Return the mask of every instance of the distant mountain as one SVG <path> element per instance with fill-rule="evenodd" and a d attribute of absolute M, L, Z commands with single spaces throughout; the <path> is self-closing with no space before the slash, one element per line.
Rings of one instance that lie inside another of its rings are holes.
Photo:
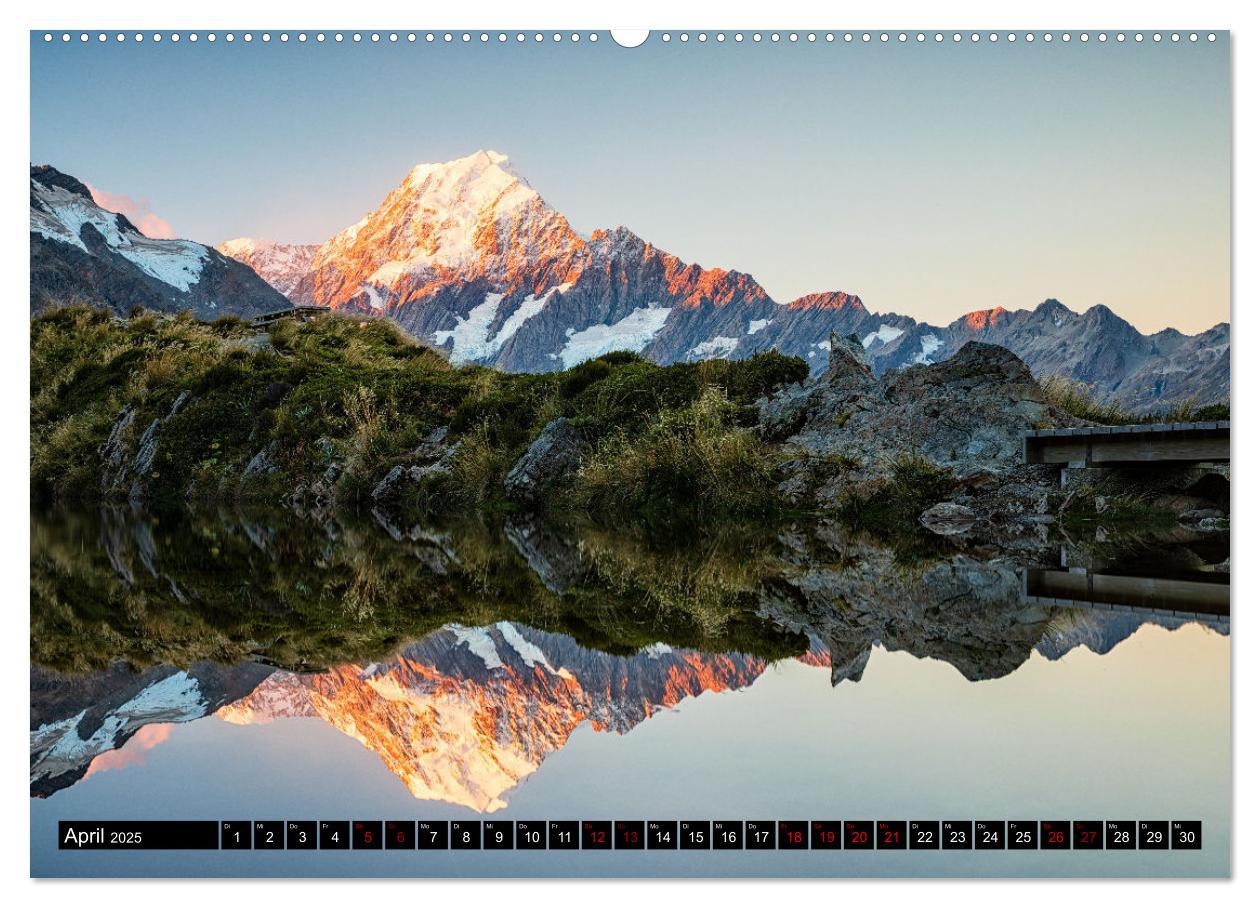
<path fill-rule="evenodd" d="M 216 248 L 222 254 L 246 264 L 276 290 L 287 297 L 296 287 L 301 278 L 310 270 L 312 260 L 320 244 L 293 245 L 241 238 L 220 243 Z"/>
<path fill-rule="evenodd" d="M 387 663 L 341 665 L 316 674 L 298 674 L 251 661 L 229 666 L 197 661 L 185 670 L 163 664 L 134 675 L 121 663 L 101 672 L 75 676 L 31 666 L 30 795 L 45 798 L 80 781 L 133 739 L 161 741 L 161 726 L 214 716 L 238 724 L 259 724 L 287 718 L 319 718 L 372 750 L 416 798 L 444 801 L 487 813 L 505 808 L 507 793 L 534 772 L 586 722 L 596 731 L 622 735 L 654 716 L 700 694 L 743 690 L 766 672 L 767 662 L 741 653 L 703 653 L 658 643 L 626 656 L 585 648 L 570 637 L 506 621 L 485 627 L 446 626 L 405 647 Z M 874 647 L 950 664 L 972 682 L 1004 677 L 1024 665 L 1033 649 L 1053 661 L 1081 646 L 1104 655 L 1147 623 L 1174 629 L 1195 621 L 1112 612 L 1030 611 L 1015 598 L 965 595 L 928 605 L 879 587 L 858 612 L 826 608 L 812 614 L 798 602 L 783 619 L 809 632 L 810 646 L 797 661 L 831 669 L 831 684 L 860 681 Z M 947 568 L 934 574 L 968 587 Z"/>
<path fill-rule="evenodd" d="M 147 238 L 123 215 L 99 208 L 86 184 L 47 165 L 30 167 L 30 304 L 32 313 L 53 302 L 83 298 L 125 315 L 137 306 L 164 312 L 191 311 L 199 318 L 210 319 L 227 314 L 254 315 L 288 307 L 287 299 L 247 266 L 204 245 L 186 240 L 168 240 Z"/>

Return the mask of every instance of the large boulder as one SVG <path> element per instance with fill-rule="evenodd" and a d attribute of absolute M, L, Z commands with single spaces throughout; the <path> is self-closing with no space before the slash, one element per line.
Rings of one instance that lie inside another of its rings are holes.
<path fill-rule="evenodd" d="M 1003 472 L 1021 465 L 1023 434 L 1028 429 L 1057 423 L 1028 367 L 1008 349 L 978 342 L 969 342 L 954 356 L 939 364 L 917 365 L 885 374 L 880 380 L 869 380 L 851 357 L 852 347 L 845 343 L 824 379 L 807 391 L 808 401 L 798 431 L 786 441 L 802 454 L 841 458 L 855 465 L 858 474 L 873 479 L 885 474 L 890 464 L 906 453 L 918 454 L 934 464 L 957 471 L 984 470 Z M 770 404 L 762 412 L 773 412 Z"/>
<path fill-rule="evenodd" d="M 504 483 L 505 493 L 509 499 L 519 504 L 532 507 L 539 504 L 544 493 L 577 468 L 588 449 L 588 444 L 566 418 L 560 417 L 548 423 L 539 435 L 508 473 Z"/>
<path fill-rule="evenodd" d="M 828 365 L 821 378 L 826 384 L 834 386 L 842 383 L 853 386 L 869 386 L 874 384 L 873 373 L 865 350 L 856 334 L 851 334 L 843 338 L 834 332 L 830 336 L 829 346 L 830 350 Z"/>

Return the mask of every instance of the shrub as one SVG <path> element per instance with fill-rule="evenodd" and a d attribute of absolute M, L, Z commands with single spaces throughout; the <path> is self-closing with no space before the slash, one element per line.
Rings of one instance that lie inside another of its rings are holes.
<path fill-rule="evenodd" d="M 739 409 L 718 390 L 710 388 L 689 406 L 662 411 L 641 430 L 634 433 L 623 431 L 606 438 L 576 477 L 576 499 L 591 515 L 636 514 L 655 521 L 704 516 L 768 513 L 780 505 L 768 452 L 752 433 L 733 425 Z"/>

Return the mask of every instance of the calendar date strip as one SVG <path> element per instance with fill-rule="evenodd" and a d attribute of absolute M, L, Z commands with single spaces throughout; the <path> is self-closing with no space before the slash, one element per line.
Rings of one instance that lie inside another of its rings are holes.
<path fill-rule="evenodd" d="M 75 821 L 59 821 L 58 833 L 60 850 L 440 850 L 444 851 L 639 850 L 803 850 L 818 851 L 843 850 L 967 850 L 1202 850 L 1202 821 L 1000 820 L 879 821 L 867 820 L 706 820 L 702 821 L 522 820 L 365 820 Z"/>

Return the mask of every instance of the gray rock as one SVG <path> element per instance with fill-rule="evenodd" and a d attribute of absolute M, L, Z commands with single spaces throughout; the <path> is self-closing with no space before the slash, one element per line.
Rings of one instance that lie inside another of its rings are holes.
<path fill-rule="evenodd" d="M 406 471 L 402 465 L 392 467 L 374 488 L 371 494 L 374 503 L 394 503 L 401 495 L 403 482 Z"/>
<path fill-rule="evenodd" d="M 1006 472 L 1022 465 L 1023 432 L 1036 425 L 1053 424 L 1057 421 L 1027 367 L 1007 349 L 972 341 L 944 363 L 914 366 L 874 379 L 849 342 L 833 346 L 836 361 L 827 378 L 805 388 L 805 402 L 797 402 L 803 393 L 786 389 L 761 408 L 764 417 L 771 418 L 792 405 L 806 410 L 798 432 L 787 440 L 787 444 L 813 456 L 839 456 L 856 464 L 854 481 L 886 478 L 897 459 L 912 451 L 938 466 L 957 471 Z"/>
<path fill-rule="evenodd" d="M 274 443 L 270 443 L 258 451 L 247 464 L 242 474 L 242 479 L 249 479 L 258 478 L 270 475 L 275 472 L 278 468 L 271 459 L 271 455 L 274 449 Z"/>
<path fill-rule="evenodd" d="M 1225 516 L 1224 512 L 1218 509 L 1212 508 L 1197 508 L 1186 511 L 1178 516 L 1178 522 L 1184 524 L 1195 524 L 1207 519 L 1214 519 L 1221 518 Z"/>
<path fill-rule="evenodd" d="M 408 457 L 415 462 L 407 465 L 396 465 L 383 477 L 374 489 L 371 496 L 374 503 L 378 505 L 395 504 L 401 496 L 404 486 L 408 483 L 423 483 L 452 473 L 456 456 L 460 449 L 460 443 L 446 444 L 447 429 L 442 427 L 429 435 Z M 339 476 L 340 467 L 334 463 L 329 469 L 336 467 Z"/>
<path fill-rule="evenodd" d="M 505 492 L 510 500 L 523 505 L 536 506 L 545 492 L 577 468 L 588 449 L 588 445 L 565 417 L 559 417 L 548 424 L 508 473 L 504 483 Z"/>
<path fill-rule="evenodd" d="M 923 512 L 919 519 L 920 524 L 930 531 L 939 535 L 950 536 L 966 533 L 977 522 L 977 515 L 970 507 L 952 502 L 940 502 Z"/>
<path fill-rule="evenodd" d="M 1021 601 L 1021 575 L 1014 566 L 999 562 L 983 562 L 962 555 L 918 569 L 899 565 L 893 553 L 853 539 L 839 539 L 831 545 L 841 545 L 849 560 L 844 566 L 815 564 L 783 575 L 779 580 L 764 584 L 758 608 L 759 613 L 789 630 L 806 633 L 830 651 L 833 684 L 860 679 L 873 646 L 946 661 L 971 681 L 1005 676 L 1023 664 L 1042 635 L 1050 612 L 1039 608 L 1030 611 Z"/>
<path fill-rule="evenodd" d="M 563 594 L 584 575 L 584 568 L 580 549 L 576 541 L 555 529 L 544 524 L 533 514 L 511 516 L 505 523 L 505 535 L 550 592 Z"/>
<path fill-rule="evenodd" d="M 190 391 L 184 389 L 176 398 L 166 416 L 154 419 L 141 435 L 133 452 L 129 452 L 127 438 L 134 423 L 137 410 L 130 405 L 121 411 L 105 443 L 99 451 L 102 460 L 101 491 L 107 497 L 116 497 L 124 493 L 134 502 L 143 501 L 145 493 L 145 483 L 149 476 L 158 448 L 158 433 L 162 424 L 179 413 L 191 396 Z"/>
<path fill-rule="evenodd" d="M 129 458 L 126 437 L 135 420 L 136 410 L 135 405 L 127 405 L 120 412 L 116 418 L 106 442 L 99 451 L 102 463 L 101 482 L 101 490 L 106 496 L 124 486 L 126 465 Z"/>
<path fill-rule="evenodd" d="M 823 381 L 832 384 L 843 382 L 866 384 L 874 384 L 874 376 L 865 350 L 856 334 L 850 334 L 842 338 L 834 332 L 829 337 L 830 350 L 827 367 L 822 376 Z"/>

